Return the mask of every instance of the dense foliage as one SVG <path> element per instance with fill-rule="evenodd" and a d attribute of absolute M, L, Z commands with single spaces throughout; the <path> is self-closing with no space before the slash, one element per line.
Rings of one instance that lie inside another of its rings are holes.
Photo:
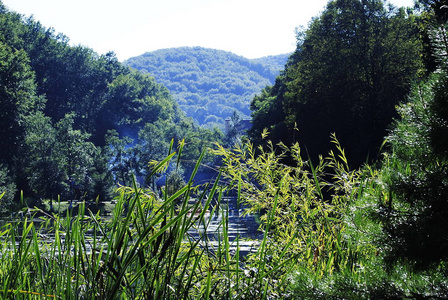
<path fill-rule="evenodd" d="M 272 134 L 271 138 L 275 141 L 283 141 L 286 145 L 296 141 L 306 148 L 309 155 L 314 159 L 321 153 L 326 153 L 330 147 L 329 136 L 334 132 L 347 150 L 347 155 L 353 163 L 358 165 L 366 161 L 366 157 L 376 158 L 388 125 L 396 115 L 395 106 L 406 99 L 412 81 L 421 66 L 421 43 L 418 37 L 417 19 L 411 12 L 385 5 L 384 1 L 376 0 L 363 1 L 351 0 L 329 1 L 324 12 L 313 20 L 305 31 L 298 33 L 298 48 L 291 57 L 284 72 L 278 77 L 274 86 L 268 87 L 252 101 L 253 118 L 252 139 L 259 143 L 264 128 L 268 128 Z"/>
<path fill-rule="evenodd" d="M 190 146 L 191 158 L 198 155 L 206 142 L 221 139 L 221 132 L 199 128 L 184 115 L 165 87 L 159 84 L 151 77 L 123 66 L 111 52 L 100 56 L 89 48 L 69 45 L 68 38 L 42 26 L 39 22 L 9 11 L 0 2 L 0 102 L 2 109 L 0 113 L 0 158 L 2 182 L 15 184 L 16 188 L 9 188 L 4 199 L 10 199 L 17 190 L 23 190 L 27 197 L 50 198 L 56 199 L 59 194 L 65 199 L 92 199 L 98 196 L 102 199 L 110 198 L 110 189 L 118 182 L 126 183 L 119 174 L 132 172 L 144 178 L 148 162 L 167 153 L 171 140 L 179 141 L 186 138 Z M 116 158 L 119 151 L 128 151 L 119 163 Z M 133 161 L 126 165 L 123 160 Z"/>
<path fill-rule="evenodd" d="M 229 149 L 216 142 L 212 153 L 220 157 L 220 172 L 212 183 L 198 185 L 198 171 L 210 152 L 198 150 L 220 135 L 215 131 L 200 130 L 182 115 L 167 91 L 152 78 L 123 67 L 110 55 L 98 57 L 88 49 L 68 46 L 64 40 L 43 29 L 32 20 L 25 20 L 1 7 L 0 30 L 0 100 L 5 110 L 0 111 L 4 151 L 0 152 L 0 199 L 2 212 L 14 204 L 14 192 L 25 187 L 27 192 L 54 198 L 59 194 L 71 199 L 109 194 L 109 182 L 118 181 L 132 187 L 120 187 L 111 219 L 95 215 L 83 202 L 75 209 L 67 209 L 62 217 L 59 210 L 35 209 L 32 223 L 25 217 L 0 226 L 0 294 L 3 298 L 124 299 L 448 299 L 448 249 L 448 60 L 446 1 L 417 1 L 421 8 L 419 17 L 375 0 L 340 0 L 329 2 L 326 10 L 312 22 L 275 85 L 264 89 L 253 101 L 257 145 L 238 135 L 238 113 L 231 118 L 229 142 L 236 145 Z M 56 70 L 42 80 L 32 58 L 52 59 L 68 72 L 71 62 L 55 56 L 43 57 L 27 52 L 35 47 L 29 44 L 19 47 L 31 28 L 41 28 L 34 34 L 50 34 L 44 49 L 89 54 L 90 64 L 81 59 L 91 77 L 72 74 L 76 86 L 67 85 L 61 92 L 51 84 L 65 83 L 52 77 Z M 224 201 L 224 195 L 234 195 L 242 215 L 256 215 L 262 235 L 245 256 L 241 250 L 244 238 L 229 235 L 229 203 Z M 392 118 L 391 105 L 399 102 L 397 116 L 384 143 L 384 154 L 377 162 L 354 168 L 337 136 L 342 135 L 349 147 L 366 146 L 347 150 L 359 166 L 364 150 L 373 150 L 366 143 L 386 128 L 386 120 Z M 332 151 L 314 152 L 326 148 L 291 142 L 313 133 L 318 141 L 319 134 L 333 128 L 342 129 L 328 138 Z M 105 92 L 96 92 L 94 73 L 104 71 Z M 165 187 L 156 189 L 153 184 L 161 172 L 167 174 Z M 148 188 L 140 188 L 132 175 L 147 176 Z M 304 112 L 310 113 L 310 124 L 301 124 Z M 87 92 L 81 88 L 83 76 L 89 79 Z M 220 220 L 211 235 L 206 232 L 216 219 Z M 188 181 L 181 173 L 191 166 Z M 264 123 L 272 130 L 260 129 Z M 402 99 L 409 88 L 407 101 Z M 367 133 L 368 124 L 374 133 Z M 191 157 L 200 157 L 194 164 Z M 90 100 L 97 106 L 89 108 Z"/>
<path fill-rule="evenodd" d="M 249 104 L 254 95 L 267 85 L 272 84 L 279 72 L 285 65 L 288 55 L 280 55 L 251 60 L 225 51 L 196 47 L 183 47 L 159 50 L 128 59 L 124 64 L 154 76 L 158 82 L 166 86 L 188 116 L 192 117 L 201 125 L 205 124 L 209 127 L 215 125 L 223 128 L 224 120 L 232 115 L 235 110 L 243 117 L 250 116 Z"/>
<path fill-rule="evenodd" d="M 383 210 L 379 217 L 384 223 L 388 238 L 383 242 L 391 248 L 389 258 L 392 262 L 398 259 L 407 259 L 414 263 L 415 267 L 426 269 L 447 260 L 448 230 L 447 220 L 448 210 L 448 106 L 448 62 L 445 54 L 448 48 L 446 31 L 448 27 L 445 22 L 441 23 L 436 22 L 429 26 L 428 33 L 431 39 L 431 45 L 436 57 L 437 70 L 422 82 L 414 86 L 409 102 L 402 105 L 398 108 L 401 118 L 395 125 L 388 139 L 393 151 L 388 159 L 394 163 L 385 168 L 391 188 L 389 197 L 383 200 Z"/>

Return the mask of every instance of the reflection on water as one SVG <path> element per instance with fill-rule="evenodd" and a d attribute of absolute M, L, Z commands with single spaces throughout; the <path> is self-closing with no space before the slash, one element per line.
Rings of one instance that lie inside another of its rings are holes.
<path fill-rule="evenodd" d="M 236 197 L 222 198 L 221 207 L 225 207 L 225 209 L 218 210 L 212 215 L 206 212 L 205 217 L 209 222 L 205 229 L 200 225 L 194 229 L 190 229 L 189 233 L 193 238 L 198 239 L 206 234 L 209 241 L 209 245 L 216 246 L 219 244 L 222 239 L 224 230 L 223 226 L 227 225 L 227 233 L 229 242 L 231 246 L 231 251 L 235 252 L 237 245 L 237 237 L 238 239 L 238 246 L 240 251 L 240 255 L 245 255 L 250 252 L 255 250 L 259 243 L 258 241 L 263 237 L 262 233 L 258 230 L 259 225 L 254 215 L 250 215 L 242 216 L 242 209 L 238 209 Z"/>
<path fill-rule="evenodd" d="M 189 236 L 194 239 L 208 240 L 208 245 L 215 247 L 222 242 L 224 229 L 226 225 L 228 239 L 230 244 L 230 248 L 233 253 L 236 249 L 237 243 L 240 250 L 240 255 L 243 256 L 250 252 L 255 250 L 259 242 L 263 235 L 258 229 L 259 225 L 255 216 L 250 215 L 242 216 L 242 211 L 237 204 L 236 197 L 224 197 L 221 202 L 219 209 L 216 209 L 213 215 L 210 214 L 211 208 L 205 213 L 206 229 L 203 224 L 198 223 L 196 227 L 188 231 Z M 53 222 L 49 219 L 48 228 L 40 228 L 42 223 L 46 221 L 45 215 L 43 218 L 33 217 L 32 212 L 19 212 L 7 217 L 0 218 L 0 231 L 6 230 L 5 225 L 9 223 L 13 225 L 12 227 L 16 229 L 16 240 L 20 239 L 23 231 L 23 222 L 26 218 L 28 224 L 32 222 L 39 231 L 39 235 L 42 241 L 47 242 L 53 242 L 55 237 L 52 228 Z M 85 232 L 85 238 L 88 239 L 92 237 L 92 232 Z M 62 244 L 64 243 L 65 233 L 60 236 Z M 110 219 L 110 215 L 101 217 L 105 220 Z M 191 204 L 194 204 L 195 200 L 191 199 Z"/>

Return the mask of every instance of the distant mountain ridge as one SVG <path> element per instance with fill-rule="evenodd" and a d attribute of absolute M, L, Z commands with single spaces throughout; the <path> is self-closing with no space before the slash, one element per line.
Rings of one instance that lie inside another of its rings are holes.
<path fill-rule="evenodd" d="M 250 116 L 249 106 L 254 95 L 258 94 L 267 85 L 272 85 L 287 61 L 290 54 L 275 55 L 256 59 L 248 59 L 226 51 L 199 47 L 182 47 L 165 49 L 149 52 L 139 56 L 131 58 L 123 62 L 126 65 L 151 75 L 160 83 L 166 86 L 188 116 L 193 118 L 201 125 L 223 127 L 225 118 L 231 116 L 235 110 L 242 118 Z"/>

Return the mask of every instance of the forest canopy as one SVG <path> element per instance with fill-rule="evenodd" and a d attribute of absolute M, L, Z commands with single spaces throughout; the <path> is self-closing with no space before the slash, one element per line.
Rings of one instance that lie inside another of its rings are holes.
<path fill-rule="evenodd" d="M 250 114 L 249 104 L 253 97 L 266 86 L 274 83 L 276 77 L 283 68 L 290 54 L 271 56 L 255 59 L 248 59 L 229 52 L 199 47 L 182 47 L 177 48 L 164 49 L 146 53 L 126 60 L 124 64 L 155 77 L 157 81 L 168 88 L 182 110 L 186 112 L 187 116 L 194 118 L 199 124 L 208 127 L 218 126 L 223 129 L 225 119 L 231 117 L 235 110 L 241 118 L 248 118 Z"/>

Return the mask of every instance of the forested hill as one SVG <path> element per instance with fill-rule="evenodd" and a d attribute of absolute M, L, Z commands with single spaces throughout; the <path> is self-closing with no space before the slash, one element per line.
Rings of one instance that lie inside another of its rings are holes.
<path fill-rule="evenodd" d="M 159 50 L 128 59 L 124 64 L 131 67 L 151 74 L 160 83 L 167 87 L 182 109 L 190 116 L 197 120 L 199 124 L 215 125 L 222 126 L 225 118 L 230 117 L 235 110 L 243 117 L 250 115 L 249 105 L 253 97 L 268 85 L 272 85 L 276 77 L 283 68 L 290 54 L 267 57 L 251 60 L 226 51 L 196 47 L 181 47 Z"/>
<path fill-rule="evenodd" d="M 288 53 L 286 54 L 272 55 L 254 59 L 250 59 L 250 61 L 254 63 L 258 63 L 263 65 L 266 67 L 270 68 L 273 73 L 278 74 L 280 71 L 285 69 L 285 65 L 288 59 L 292 53 Z"/>

